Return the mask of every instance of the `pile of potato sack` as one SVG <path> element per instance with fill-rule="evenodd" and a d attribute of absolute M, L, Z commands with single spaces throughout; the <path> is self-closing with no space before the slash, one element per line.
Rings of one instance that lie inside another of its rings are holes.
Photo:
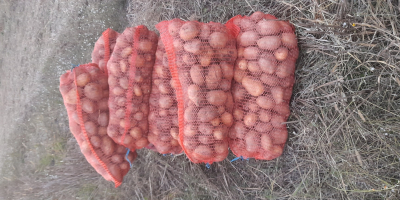
<path fill-rule="evenodd" d="M 84 156 L 97 172 L 117 187 L 121 184 L 137 155 L 135 150 L 146 148 L 165 154 L 180 154 L 184 152 L 192 162 L 210 164 L 226 159 L 230 149 L 238 157 L 271 160 L 281 155 L 288 135 L 285 123 L 290 113 L 289 106 L 294 80 L 295 63 L 299 53 L 293 25 L 286 21 L 277 20 L 274 16 L 255 11 L 251 16 L 235 16 L 225 24 L 212 22 L 206 23 L 176 19 L 161 22 L 156 25 L 160 36 L 142 25 L 128 28 L 121 34 L 109 29 L 105 31 L 95 44 L 92 56 L 92 63 L 81 65 L 68 71 L 60 77 L 60 90 L 68 113 L 70 130 L 76 139 Z"/>

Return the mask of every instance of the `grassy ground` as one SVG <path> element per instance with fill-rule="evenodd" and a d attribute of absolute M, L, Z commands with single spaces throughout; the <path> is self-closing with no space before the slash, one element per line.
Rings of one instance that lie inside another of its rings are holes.
<path fill-rule="evenodd" d="M 55 140 L 49 147 L 57 156 L 44 157 L 40 162 L 42 166 L 36 174 L 24 178 L 20 176 L 12 181 L 20 189 L 14 194 L 33 195 L 40 199 L 224 199 L 400 199 L 400 95 L 400 49 L 399 21 L 400 5 L 398 1 L 353 0 L 349 1 L 307 1 L 303 0 L 265 1 L 245 0 L 241 1 L 225 0 L 211 1 L 207 0 L 189 1 L 133 0 L 128 2 L 128 18 L 132 27 L 143 23 L 154 30 L 154 25 L 163 20 L 178 18 L 186 20 L 193 19 L 205 22 L 211 21 L 224 22 L 237 14 L 248 15 L 258 10 L 275 15 L 279 18 L 288 20 L 295 25 L 301 51 L 296 70 L 296 82 L 291 103 L 291 115 L 288 121 L 289 139 L 282 156 L 272 161 L 259 161 L 255 160 L 228 162 L 235 157 L 231 153 L 225 161 L 213 164 L 209 170 L 203 165 L 192 164 L 184 155 L 171 157 L 144 150 L 138 151 L 139 157 L 119 188 L 114 189 L 112 184 L 104 180 L 91 169 L 81 155 L 75 141 L 69 137 Z"/>

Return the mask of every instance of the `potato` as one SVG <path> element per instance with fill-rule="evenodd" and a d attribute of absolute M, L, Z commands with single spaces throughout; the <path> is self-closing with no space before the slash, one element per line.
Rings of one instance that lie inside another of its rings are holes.
<path fill-rule="evenodd" d="M 264 74 L 262 74 L 260 78 L 261 81 L 265 84 L 269 86 L 272 86 L 273 87 L 283 83 L 279 78 L 274 75 Z"/>
<path fill-rule="evenodd" d="M 197 128 L 198 127 L 192 124 L 186 124 L 184 127 L 184 136 L 187 137 L 191 137 L 196 135 L 198 130 Z"/>
<path fill-rule="evenodd" d="M 180 38 L 186 41 L 194 38 L 198 36 L 200 32 L 198 25 L 196 22 L 191 22 L 191 21 L 186 23 L 181 26 L 179 32 Z"/>
<path fill-rule="evenodd" d="M 188 98 L 197 106 L 199 106 L 203 98 L 202 97 L 201 90 L 199 86 L 194 84 L 193 84 L 189 86 L 187 91 L 188 95 Z"/>
<path fill-rule="evenodd" d="M 240 60 L 236 62 L 237 66 L 238 69 L 242 70 L 246 70 L 247 68 L 247 61 L 245 59 L 241 59 L 243 60 Z"/>
<path fill-rule="evenodd" d="M 260 11 L 258 11 L 254 12 L 251 16 L 250 14 L 250 19 L 251 19 L 256 22 L 262 19 L 263 19 L 264 15 L 265 15 L 264 13 Z"/>
<path fill-rule="evenodd" d="M 91 143 L 93 147 L 98 148 L 101 146 L 101 142 L 102 142 L 100 137 L 93 135 L 95 136 L 91 136 L 90 139 L 90 143 Z"/>
<path fill-rule="evenodd" d="M 234 109 L 233 114 L 233 115 L 235 119 L 235 120 L 239 121 L 244 118 L 243 117 L 244 115 L 243 110 L 239 109 Z"/>
<path fill-rule="evenodd" d="M 283 33 L 281 34 L 282 40 L 281 38 L 283 45 L 284 45 L 289 48 L 291 48 L 297 46 L 297 39 L 295 34 L 293 33 Z"/>
<path fill-rule="evenodd" d="M 64 102 L 68 104 L 76 104 L 77 102 L 77 93 L 76 88 L 72 88 L 71 90 L 64 95 Z"/>
<path fill-rule="evenodd" d="M 181 26 L 182 26 L 182 21 L 178 20 L 173 20 L 169 22 L 168 29 L 170 35 L 173 36 L 177 36 L 179 34 Z M 161 42 L 161 39 L 160 40 Z"/>
<path fill-rule="evenodd" d="M 275 111 L 280 114 L 286 117 L 288 117 L 290 114 L 290 110 L 288 105 L 284 104 L 277 104 L 274 108 Z"/>
<path fill-rule="evenodd" d="M 85 98 L 81 100 L 82 110 L 83 112 L 90 113 L 98 112 L 97 103 L 96 103 L 89 99 Z"/>
<path fill-rule="evenodd" d="M 225 47 L 226 46 L 229 39 L 229 35 L 225 33 L 219 32 L 215 32 L 210 35 L 209 40 L 210 46 L 216 49 L 220 49 Z"/>
<path fill-rule="evenodd" d="M 226 79 L 222 79 L 220 83 L 220 87 L 219 85 L 220 89 L 221 89 L 226 92 L 229 91 L 230 93 L 231 87 L 231 83 L 230 79 L 229 81 Z"/>
<path fill-rule="evenodd" d="M 214 145 L 214 149 L 217 154 L 221 154 L 226 155 L 228 154 L 228 143 L 226 142 L 222 142 L 224 143 L 218 143 Z"/>
<path fill-rule="evenodd" d="M 133 117 L 135 120 L 140 121 L 144 118 L 144 114 L 142 112 L 138 112 L 134 114 Z"/>
<path fill-rule="evenodd" d="M 283 102 L 284 100 L 283 101 L 284 90 L 283 88 L 279 86 L 276 86 L 271 88 L 271 93 L 276 104 L 279 104 Z"/>
<path fill-rule="evenodd" d="M 260 108 L 256 103 L 252 101 L 247 101 L 249 102 L 245 102 L 243 106 L 244 109 L 250 111 L 248 112 L 252 112 L 256 113 Z"/>
<path fill-rule="evenodd" d="M 258 97 L 257 97 L 256 101 L 257 105 L 261 107 L 261 108 L 268 109 L 272 109 L 275 105 L 275 103 L 273 99 L 272 99 L 267 96 L 260 96 Z"/>
<path fill-rule="evenodd" d="M 213 153 L 212 149 L 211 149 L 207 146 L 203 145 L 199 145 L 194 151 L 192 154 L 193 158 L 200 161 L 204 161 L 212 158 L 213 157 Z"/>
<path fill-rule="evenodd" d="M 215 118 L 218 117 L 218 111 L 216 107 L 212 106 L 204 106 L 206 107 L 202 107 L 197 114 L 198 119 L 202 122 L 209 122 Z"/>
<path fill-rule="evenodd" d="M 272 116 L 270 111 L 262 109 L 259 111 L 259 120 L 263 122 L 268 122 L 270 121 Z"/>
<path fill-rule="evenodd" d="M 242 30 L 246 30 L 245 31 L 254 29 L 254 28 L 256 25 L 256 23 L 249 18 L 245 17 L 246 18 L 242 18 L 240 22 L 240 26 Z"/>
<path fill-rule="evenodd" d="M 116 164 L 122 163 L 124 160 L 123 156 L 119 154 L 115 154 L 111 156 L 111 162 L 115 163 Z"/>
<path fill-rule="evenodd" d="M 174 50 L 177 52 L 183 50 L 184 41 L 183 43 L 183 41 L 179 39 L 175 39 L 173 42 Z"/>
<path fill-rule="evenodd" d="M 214 89 L 218 88 L 220 82 L 222 78 L 222 71 L 219 65 L 213 64 L 207 69 L 206 69 L 208 72 L 205 80 L 207 88 L 210 89 Z"/>
<path fill-rule="evenodd" d="M 202 85 L 205 83 L 204 77 L 204 73 L 201 66 L 197 65 L 195 65 L 191 67 L 190 72 L 190 76 L 193 82 L 194 83 L 201 86 Z"/>
<path fill-rule="evenodd" d="M 76 83 L 78 87 L 83 87 L 88 83 L 91 81 L 90 75 L 86 73 L 83 73 L 79 75 L 76 78 Z"/>
<path fill-rule="evenodd" d="M 124 118 L 125 116 L 125 109 L 123 108 L 121 108 L 115 111 L 115 116 L 118 118 Z"/>
<path fill-rule="evenodd" d="M 91 154 L 91 150 L 89 144 L 86 140 L 85 141 L 84 139 L 80 145 L 80 149 L 82 153 L 82 154 L 86 155 L 89 154 L 89 155 Z"/>
<path fill-rule="evenodd" d="M 189 66 L 193 65 L 195 64 L 197 60 L 196 61 L 196 56 L 190 53 L 185 53 L 182 55 L 182 59 L 185 64 Z"/>
<path fill-rule="evenodd" d="M 259 145 L 258 145 L 260 140 L 259 135 L 258 133 L 253 131 L 249 131 L 246 135 L 244 139 L 245 139 L 246 149 L 249 152 L 253 153 L 258 151 L 259 149 Z"/>
<path fill-rule="evenodd" d="M 200 65 L 204 67 L 210 65 L 212 61 L 212 60 L 214 57 L 214 52 L 212 49 L 208 48 L 205 48 L 207 49 L 203 50 L 199 56 L 199 61 Z"/>
<path fill-rule="evenodd" d="M 251 61 L 247 63 L 247 68 L 249 71 L 250 72 L 255 75 L 260 73 L 261 71 L 261 69 L 259 65 L 258 66 L 258 62 L 254 61 Z"/>
<path fill-rule="evenodd" d="M 108 126 L 108 124 L 109 116 L 107 112 L 103 112 L 99 114 L 98 119 L 98 123 L 99 125 L 104 127 Z"/>
<path fill-rule="evenodd" d="M 125 90 L 120 87 L 115 87 L 112 89 L 112 93 L 116 96 L 117 96 L 121 95 L 125 93 Z"/>
<path fill-rule="evenodd" d="M 220 124 L 221 120 L 220 118 L 215 118 L 209 122 L 214 126 L 218 126 Z"/>
<path fill-rule="evenodd" d="M 234 77 L 233 77 L 236 82 L 241 83 L 242 83 L 243 78 L 246 76 L 247 76 L 247 72 L 238 68 L 235 68 L 234 75 Z"/>
<path fill-rule="evenodd" d="M 142 90 L 138 84 L 134 84 L 136 85 L 133 85 L 133 89 L 134 93 L 137 97 L 141 97 L 143 94 Z"/>
<path fill-rule="evenodd" d="M 208 92 L 206 97 L 208 102 L 212 105 L 218 106 L 223 105 L 224 105 L 227 99 L 227 95 L 224 91 L 220 90 L 213 90 L 209 92 Z"/>
<path fill-rule="evenodd" d="M 284 61 L 288 56 L 288 52 L 289 53 L 287 48 L 283 47 L 282 47 L 278 48 L 278 49 L 274 51 L 274 55 L 276 59 L 280 61 Z"/>
<path fill-rule="evenodd" d="M 87 133 L 88 136 L 97 135 L 98 127 L 95 123 L 91 121 L 88 121 L 84 123 L 85 129 Z"/>
<path fill-rule="evenodd" d="M 115 144 L 110 137 L 105 136 L 103 137 L 102 138 L 102 143 L 101 148 L 103 152 L 106 156 L 110 156 L 114 153 L 115 149 Z"/>
<path fill-rule="evenodd" d="M 88 83 L 84 88 L 84 95 L 88 98 L 96 101 L 101 99 L 103 97 L 103 93 L 102 89 L 100 85 L 95 83 Z"/>
<path fill-rule="evenodd" d="M 142 137 L 142 138 L 136 141 L 135 143 L 136 149 L 140 149 L 143 148 L 149 144 L 148 140 L 146 138 Z"/>
<path fill-rule="evenodd" d="M 251 45 L 255 45 L 259 37 L 257 33 L 253 31 L 246 31 L 239 35 L 238 39 L 238 44 L 246 47 Z"/>
<path fill-rule="evenodd" d="M 121 88 L 126 89 L 124 90 L 128 89 L 129 85 L 129 81 L 127 77 L 122 77 L 119 79 L 119 83 L 121 87 Z"/>
<path fill-rule="evenodd" d="M 279 33 L 281 27 L 278 21 L 268 20 L 262 20 L 257 23 L 257 27 L 256 27 L 259 34 L 264 35 L 274 35 Z"/>
<path fill-rule="evenodd" d="M 231 80 L 233 77 L 234 72 L 233 67 L 233 65 L 227 62 L 221 62 L 220 65 L 223 75 L 224 78 L 228 80 Z"/>
<path fill-rule="evenodd" d="M 262 56 L 262 57 L 259 58 L 258 63 L 259 66 L 262 71 L 267 73 L 269 74 L 273 74 L 276 70 L 277 68 L 277 64 L 275 58 L 267 57 Z"/>
<path fill-rule="evenodd" d="M 134 141 L 134 140 L 131 136 L 127 134 L 128 135 L 122 136 L 121 135 L 121 140 L 123 137 L 123 143 L 121 143 L 125 146 L 130 146 L 132 149 L 132 144 Z M 134 146 L 133 148 L 135 148 Z"/>
<path fill-rule="evenodd" d="M 162 108 L 166 108 L 166 109 L 171 107 L 173 103 L 173 99 L 169 96 L 160 96 L 159 101 L 159 106 Z"/>
<path fill-rule="evenodd" d="M 194 106 L 190 106 L 185 109 L 184 116 L 184 120 L 187 122 L 194 122 L 197 118 L 197 108 Z"/>
<path fill-rule="evenodd" d="M 279 36 L 265 36 L 256 41 L 259 48 L 267 50 L 274 50 L 278 48 L 281 44 L 281 40 Z"/>
<path fill-rule="evenodd" d="M 262 134 L 261 137 L 261 146 L 264 150 L 269 151 L 272 149 L 273 145 L 272 141 L 269 135 L 267 134 Z"/>
<path fill-rule="evenodd" d="M 276 74 L 278 77 L 283 78 L 287 77 L 294 74 L 295 70 L 295 60 L 288 59 L 284 61 L 277 67 Z"/>
<path fill-rule="evenodd" d="M 116 180 L 121 181 L 122 181 L 123 175 L 122 177 L 121 170 L 118 165 L 110 165 L 108 168 L 111 174 Z"/>
<path fill-rule="evenodd" d="M 286 124 L 283 124 L 286 122 L 286 118 L 284 116 L 276 115 L 272 115 L 271 122 L 272 126 L 275 128 L 286 128 Z"/>
<path fill-rule="evenodd" d="M 284 100 L 289 101 L 290 101 L 290 99 L 292 95 L 292 88 L 288 88 L 286 89 L 285 89 L 283 97 Z"/>
<path fill-rule="evenodd" d="M 218 126 L 220 127 L 215 127 L 213 131 L 212 132 L 213 136 L 215 140 L 222 140 L 226 139 L 227 133 L 228 131 L 226 127 L 224 126 Z"/>
<path fill-rule="evenodd" d="M 170 134 L 175 140 L 179 140 L 179 128 L 178 128 L 174 127 L 176 128 L 171 128 L 170 130 Z"/>
<path fill-rule="evenodd" d="M 129 46 L 125 48 L 121 51 L 121 54 L 120 54 L 122 58 L 126 58 L 132 54 L 132 47 Z"/>
<path fill-rule="evenodd" d="M 146 40 L 142 40 L 138 42 L 138 49 L 145 52 L 149 52 L 152 51 L 153 47 L 153 43 L 150 41 Z"/>
<path fill-rule="evenodd" d="M 261 53 L 260 51 L 257 47 L 253 47 L 252 46 L 245 48 L 243 52 L 243 57 L 248 60 L 254 60 L 258 58 L 260 53 Z"/>
<path fill-rule="evenodd" d="M 275 129 L 270 132 L 270 136 L 272 139 L 272 143 L 275 144 L 282 144 L 286 143 L 288 137 L 288 133 L 286 128 L 282 129 Z"/>
<path fill-rule="evenodd" d="M 228 127 L 232 126 L 233 122 L 233 118 L 232 114 L 231 114 L 227 112 L 226 112 L 221 115 L 221 119 L 222 123 L 226 125 Z"/>
<path fill-rule="evenodd" d="M 201 39 L 206 39 L 210 36 L 211 30 L 209 25 L 207 24 L 202 23 L 200 26 L 200 35 L 199 35 Z"/>
<path fill-rule="evenodd" d="M 255 113 L 249 113 L 245 115 L 243 120 L 245 125 L 249 127 L 250 127 L 254 126 L 258 119 L 258 115 Z"/>
<path fill-rule="evenodd" d="M 101 136 L 107 135 L 107 127 L 99 127 L 98 130 L 98 135 Z"/>
<path fill-rule="evenodd" d="M 201 53 L 202 52 L 201 49 L 201 41 L 199 39 L 196 39 L 189 41 L 185 43 L 183 47 L 185 51 L 190 52 L 188 53 L 192 53 L 196 55 Z"/>
<path fill-rule="evenodd" d="M 273 128 L 273 126 L 269 123 L 262 122 L 258 122 L 254 127 L 254 128 L 257 132 L 264 133 L 271 131 Z M 261 119 L 262 116 L 259 115 Z"/>
<path fill-rule="evenodd" d="M 248 76 L 244 76 L 242 80 L 242 84 L 243 86 L 250 95 L 255 96 L 259 96 L 263 94 L 264 92 L 264 87 L 262 83 L 258 80 L 252 79 L 252 78 Z"/>

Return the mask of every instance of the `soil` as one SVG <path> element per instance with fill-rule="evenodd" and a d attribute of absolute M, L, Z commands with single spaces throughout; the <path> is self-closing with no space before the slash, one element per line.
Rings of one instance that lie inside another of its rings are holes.
<path fill-rule="evenodd" d="M 68 129 L 67 116 L 58 87 L 59 83 L 59 76 L 74 65 L 87 63 L 91 61 L 91 53 L 94 43 L 105 29 L 111 28 L 121 33 L 128 24 L 126 17 L 126 0 L 114 0 L 92 1 L 86 0 L 72 1 L 60 0 L 46 1 L 34 0 L 30 1 L 20 0 L 7 0 L 0 3 L 0 48 L 2 52 L 0 56 L 0 109 L 2 113 L 0 117 L 0 164 L 2 181 L 7 180 L 14 180 L 36 171 L 54 143 L 63 139 L 71 137 Z M 0 188 L 0 197 L 2 192 L 8 193 L 6 188 L 3 192 Z M 51 164 L 55 163 L 53 158 Z"/>

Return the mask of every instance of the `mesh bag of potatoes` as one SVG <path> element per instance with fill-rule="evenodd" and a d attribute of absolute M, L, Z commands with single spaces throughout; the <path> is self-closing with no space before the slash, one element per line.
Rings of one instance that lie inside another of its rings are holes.
<path fill-rule="evenodd" d="M 116 144 L 107 134 L 108 116 L 108 93 L 107 74 L 100 70 L 97 64 L 92 63 L 79 66 L 70 71 L 68 71 L 60 77 L 60 89 L 68 115 L 70 130 L 79 144 L 81 151 L 86 159 L 97 172 L 103 176 L 106 180 L 114 182 L 116 188 L 122 183 L 123 178 L 130 169 L 130 164 L 137 156 L 136 152 L 130 152 L 128 156 L 129 162 L 125 159 L 127 150 L 124 146 Z"/>
<path fill-rule="evenodd" d="M 169 70 L 168 60 L 164 45 L 159 39 L 156 54 L 156 58 L 153 70 L 152 79 L 152 88 L 149 103 L 150 101 L 149 116 L 149 129 L 148 138 L 150 143 L 154 145 L 155 149 L 162 154 L 178 154 L 182 152 L 182 149 L 179 143 L 178 105 L 177 105 L 176 96 L 172 76 Z"/>
<path fill-rule="evenodd" d="M 159 30 L 161 40 L 165 47 L 169 69 L 172 79 L 169 86 L 174 88 L 175 93 L 162 94 L 159 99 L 158 106 L 164 109 L 176 109 L 173 107 L 176 103 L 178 110 L 178 129 L 179 142 L 187 156 L 194 163 L 211 163 L 224 160 L 228 154 L 228 131 L 233 122 L 233 117 L 231 113 L 233 102 L 231 91 L 231 80 L 233 76 L 233 66 L 237 55 L 236 46 L 236 41 L 232 34 L 223 24 L 211 22 L 209 23 L 202 23 L 195 21 L 184 21 L 177 19 L 161 22 L 155 26 Z"/>
<path fill-rule="evenodd" d="M 107 63 L 110 58 L 111 55 L 115 46 L 117 37 L 119 36 L 119 33 L 115 31 L 110 28 L 107 29 L 107 30 L 103 32 L 101 37 L 97 40 L 94 46 L 94 50 L 92 52 L 92 63 L 96 63 L 99 67 L 102 70 L 106 72 L 107 68 Z"/>
<path fill-rule="evenodd" d="M 242 156 L 245 158 L 254 158 L 264 160 L 270 160 L 280 156 L 282 153 L 288 134 L 285 123 L 290 113 L 289 102 L 291 97 L 294 80 L 295 63 L 299 53 L 296 36 L 294 32 L 294 26 L 286 21 L 277 20 L 274 16 L 260 12 L 256 12 L 250 16 L 237 16 L 231 19 L 227 22 L 227 26 L 236 34 L 237 38 L 238 57 L 235 64 L 234 76 L 234 80 L 232 84 L 232 91 L 235 104 L 233 109 L 234 123 L 229 135 L 229 145 L 232 152 L 237 156 Z"/>
<path fill-rule="evenodd" d="M 115 47 L 107 66 L 108 72 L 108 80 L 110 92 L 109 101 L 110 118 L 107 133 L 116 143 L 123 145 L 133 151 L 136 149 L 141 149 L 149 144 L 147 135 L 148 131 L 148 123 L 149 101 L 151 86 L 151 79 L 157 45 L 158 37 L 153 31 L 149 31 L 145 26 L 141 25 L 140 26 L 127 28 L 124 31 L 117 39 Z"/>

